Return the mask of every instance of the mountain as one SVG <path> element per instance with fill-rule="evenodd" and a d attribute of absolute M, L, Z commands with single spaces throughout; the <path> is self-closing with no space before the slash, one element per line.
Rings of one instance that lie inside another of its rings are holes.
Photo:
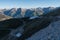
<path fill-rule="evenodd" d="M 60 33 L 59 35 L 60 32 L 60 28 L 59 30 L 60 26 L 60 8 L 56 8 L 55 10 L 51 11 L 48 13 L 44 15 L 44 17 L 48 17 L 52 18 L 52 20 L 50 24 L 45 28 L 41 30 L 37 31 L 37 32 L 27 39 L 25 40 L 60 40 Z M 44 23 L 43 21 L 42 25 Z M 45 19 L 45 21 L 46 21 L 46 20 Z"/>
<path fill-rule="evenodd" d="M 15 16 L 16 12 L 16 8 L 11 8 L 13 9 L 10 9 L 3 11 L 5 15 L 7 15 L 13 17 L 14 14 Z"/>
<path fill-rule="evenodd" d="M 58 8 L 54 10 L 49 12 L 50 13 L 45 14 L 41 16 L 35 17 L 31 17 L 17 18 L 13 18 L 8 20 L 2 21 L 0 21 L 0 25 L 1 29 L 5 30 L 4 29 L 5 27 L 7 31 L 10 27 L 10 33 L 2 38 L 0 39 L 5 40 L 26 40 L 24 39 L 31 40 L 46 40 L 44 39 L 49 40 L 56 40 L 54 39 L 59 40 L 60 39 L 59 35 L 60 37 L 60 33 L 59 30 L 60 32 L 59 26 L 60 28 L 60 8 Z M 16 34 L 20 35 L 17 37 Z M 1 32 L 4 34 L 5 34 L 5 32 Z M 33 10 L 32 8 L 31 10 Z M 20 9 L 19 8 L 19 10 L 20 10 Z M 30 10 L 29 9 L 29 11 L 30 11 Z M 20 12 L 19 11 L 19 13 L 20 13 Z M 22 29 L 22 30 L 21 31 L 21 29 Z"/>
<path fill-rule="evenodd" d="M 35 10 L 36 12 L 36 16 L 43 15 L 44 12 L 43 9 L 39 7 L 40 8 L 36 8 Z"/>
<path fill-rule="evenodd" d="M 60 16 L 60 8 L 55 8 L 57 9 L 50 11 L 52 12 L 47 13 L 46 16 Z"/>
<path fill-rule="evenodd" d="M 51 12 L 49 11 L 56 9 L 53 7 L 49 7 L 47 8 L 43 8 L 44 14 L 49 13 L 47 12 Z"/>
<path fill-rule="evenodd" d="M 33 10 L 27 9 L 24 16 L 27 17 L 31 17 L 35 15 L 33 13 L 35 12 Z"/>
<path fill-rule="evenodd" d="M 54 9 L 56 8 L 52 7 L 43 8 L 37 7 L 39 8 L 30 8 L 30 9 L 18 8 L 6 9 L 0 9 L 0 13 L 3 14 L 8 15 L 6 16 L 10 16 L 14 18 L 15 18 L 28 17 L 37 16 L 45 14 L 49 12 Z"/>
<path fill-rule="evenodd" d="M 22 17 L 21 13 L 21 11 L 22 13 L 21 8 L 18 8 L 16 12 L 13 16 L 13 17 L 17 18 Z"/>

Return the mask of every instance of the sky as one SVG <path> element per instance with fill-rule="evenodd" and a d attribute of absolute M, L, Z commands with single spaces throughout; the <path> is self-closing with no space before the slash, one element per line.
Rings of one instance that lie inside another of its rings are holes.
<path fill-rule="evenodd" d="M 43 7 L 59 7 L 60 5 L 60 0 L 0 0 L 0 8 L 30 8 Z"/>

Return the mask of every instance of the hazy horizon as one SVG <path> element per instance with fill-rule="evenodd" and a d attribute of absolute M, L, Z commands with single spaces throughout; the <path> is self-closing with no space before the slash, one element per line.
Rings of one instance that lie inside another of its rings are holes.
<path fill-rule="evenodd" d="M 46 7 L 60 7 L 59 4 L 60 6 L 60 0 L 0 0 L 0 9 L 3 8 L 1 9 L 6 8 L 32 8 L 43 7 L 41 8 Z"/>

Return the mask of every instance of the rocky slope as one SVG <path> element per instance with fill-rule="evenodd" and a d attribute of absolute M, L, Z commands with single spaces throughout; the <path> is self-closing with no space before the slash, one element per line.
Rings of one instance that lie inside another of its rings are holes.
<path fill-rule="evenodd" d="M 52 22 L 48 27 L 42 30 L 40 30 L 33 35 L 29 38 L 25 40 L 60 40 L 60 21 L 55 21 L 57 22 Z"/>

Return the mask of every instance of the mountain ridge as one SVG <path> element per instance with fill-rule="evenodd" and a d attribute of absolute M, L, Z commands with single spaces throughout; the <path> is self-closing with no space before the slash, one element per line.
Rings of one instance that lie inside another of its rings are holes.
<path fill-rule="evenodd" d="M 0 13 L 3 14 L 10 16 L 14 18 L 18 18 L 25 17 L 29 17 L 41 15 L 45 14 L 51 11 L 52 10 L 56 9 L 53 7 L 41 8 L 39 7 L 37 8 L 26 9 L 22 8 L 17 8 L 5 9 L 0 9 Z"/>

